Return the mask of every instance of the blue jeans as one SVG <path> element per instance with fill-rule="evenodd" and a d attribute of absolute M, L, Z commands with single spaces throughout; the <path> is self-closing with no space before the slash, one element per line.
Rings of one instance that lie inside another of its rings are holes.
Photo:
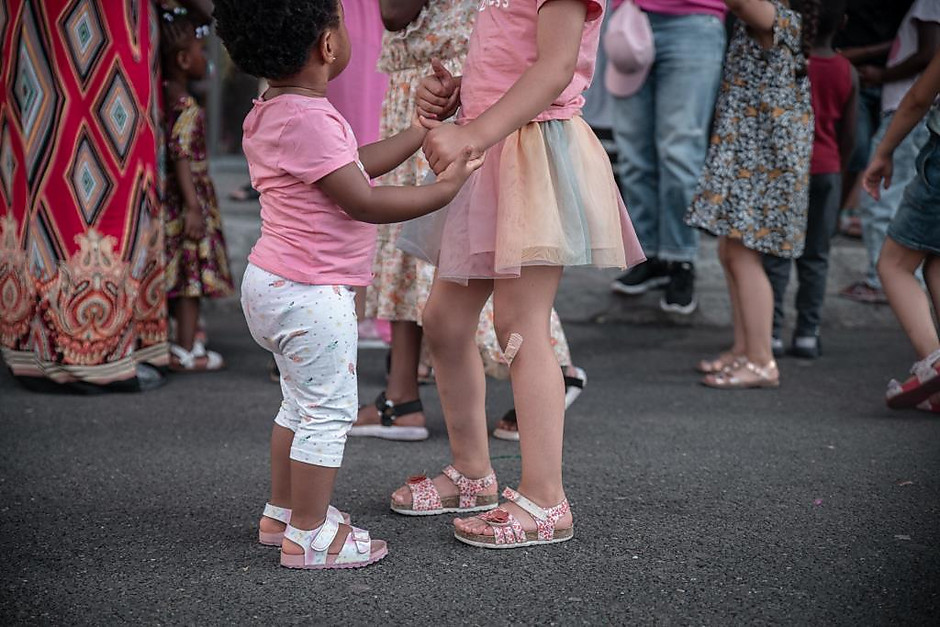
<path fill-rule="evenodd" d="M 618 173 L 622 193 L 641 244 L 648 257 L 668 261 L 694 261 L 698 247 L 698 231 L 684 224 L 684 217 L 693 197 L 705 160 L 709 136 L 709 129 L 720 82 L 725 45 L 725 29 L 720 19 L 707 15 L 673 16 L 649 13 L 656 51 L 654 64 L 646 82 L 639 92 L 631 97 L 614 99 L 613 130 L 619 156 Z"/>
<path fill-rule="evenodd" d="M 881 249 L 890 223 L 902 201 L 905 189 L 917 176 L 916 161 L 919 153 L 928 140 L 930 135 L 925 122 L 920 122 L 895 150 L 893 162 L 893 175 L 890 189 L 882 189 L 880 201 L 875 201 L 868 193 L 863 193 L 858 212 L 861 221 L 863 241 L 868 255 L 869 265 L 865 281 L 871 287 L 880 289 L 881 285 L 877 270 L 877 264 Z M 872 156 L 882 140 L 893 118 L 894 112 L 883 115 L 881 123 L 872 141 Z"/>

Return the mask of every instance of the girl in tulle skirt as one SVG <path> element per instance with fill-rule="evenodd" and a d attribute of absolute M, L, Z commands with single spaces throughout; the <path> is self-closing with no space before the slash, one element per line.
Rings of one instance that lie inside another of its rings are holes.
<path fill-rule="evenodd" d="M 581 116 L 582 94 L 592 80 L 604 3 L 590 0 L 481 1 L 462 78 L 452 76 L 438 64 L 419 92 L 419 109 L 427 125 L 434 126 L 423 144 L 431 169 L 440 173 L 469 144 L 486 159 L 447 208 L 407 224 L 399 240 L 399 247 L 436 265 L 437 272 L 424 314 L 424 323 L 450 439 L 453 461 L 437 478 L 414 476 L 392 496 L 391 509 L 406 515 L 485 512 L 455 521 L 456 539 L 483 548 L 507 548 L 564 541 L 574 536 L 573 520 L 562 482 L 562 444 L 565 390 L 550 342 L 550 312 L 564 266 L 575 265 L 625 268 L 645 260 L 613 177 L 607 154 Z M 489 458 L 484 403 L 484 372 L 474 340 L 480 310 L 492 292 L 496 332 L 510 369 L 522 454 L 522 473 L 518 490 L 504 489 L 505 503 L 497 507 L 499 491 Z M 458 124 L 434 124 L 430 119 L 445 119 L 459 106 Z"/>

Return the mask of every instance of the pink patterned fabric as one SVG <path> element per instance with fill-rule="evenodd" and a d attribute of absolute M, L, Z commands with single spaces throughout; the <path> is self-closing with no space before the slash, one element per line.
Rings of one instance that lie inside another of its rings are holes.
<path fill-rule="evenodd" d="M 496 475 L 492 473 L 480 479 L 473 480 L 468 478 L 463 475 L 452 466 L 448 465 L 442 472 L 446 476 L 457 486 L 460 496 L 459 503 L 459 507 L 464 508 L 470 508 L 476 506 L 477 497 L 483 490 L 496 482 Z"/>
<path fill-rule="evenodd" d="M 440 496 L 431 479 L 422 475 L 409 477 L 407 481 L 407 485 L 412 494 L 412 509 L 416 511 L 426 511 L 440 509 L 443 507 Z"/>
<path fill-rule="evenodd" d="M 539 507 L 513 489 L 506 487 L 501 495 L 506 499 L 517 504 L 531 515 L 537 527 L 539 540 L 549 541 L 554 538 L 555 526 L 558 520 L 564 516 L 570 509 L 567 499 L 557 505 L 547 509 Z M 493 529 L 495 542 L 499 544 L 522 542 L 526 540 L 525 532 L 517 519 L 510 513 L 500 508 L 477 516 Z"/>
<path fill-rule="evenodd" d="M 498 508 L 477 516 L 482 520 L 488 524 L 493 530 L 496 544 L 508 544 L 521 543 L 526 541 L 526 534 L 521 524 L 513 515 L 500 508 Z"/>

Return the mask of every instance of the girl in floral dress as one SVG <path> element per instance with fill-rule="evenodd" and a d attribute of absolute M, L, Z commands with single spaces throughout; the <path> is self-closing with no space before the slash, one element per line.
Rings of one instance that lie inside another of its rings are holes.
<path fill-rule="evenodd" d="M 734 342 L 731 349 L 716 359 L 701 362 L 697 368 L 705 374 L 704 385 L 723 389 L 779 386 L 779 373 L 771 351 L 773 296 L 771 286 L 762 266 L 761 253 L 786 258 L 799 257 L 803 252 L 807 217 L 810 157 L 814 126 L 806 64 L 815 34 L 819 0 L 800 0 L 792 9 L 779 0 L 725 0 L 727 7 L 739 18 L 728 49 L 711 144 L 697 193 L 687 214 L 686 222 L 719 237 L 719 257 L 725 272 L 733 312 Z"/>
<path fill-rule="evenodd" d="M 429 436 L 419 396 L 418 370 L 422 354 L 421 318 L 434 274 L 433 266 L 395 247 L 402 224 L 380 225 L 374 268 L 374 280 L 367 293 L 366 317 L 392 321 L 391 359 L 387 387 L 373 403 L 363 407 L 350 434 L 396 440 L 424 440 Z M 387 30 L 378 68 L 389 75 L 389 87 L 385 97 L 380 130 L 382 137 L 387 137 L 411 126 L 415 113 L 414 98 L 421 80 L 428 74 L 432 59 L 438 59 L 447 71 L 459 76 L 466 56 L 470 36 L 479 5 L 479 0 L 383 0 L 380 5 Z M 508 374 L 494 330 L 492 304 L 490 300 L 483 310 L 477 335 L 479 348 L 489 376 L 506 379 Z M 565 370 L 567 406 L 577 398 L 587 378 L 584 370 L 573 366 L 567 342 L 559 318 L 553 309 L 551 321 L 552 342 L 558 362 Z M 424 155 L 419 151 L 401 166 L 379 180 L 384 185 L 422 185 L 431 172 Z M 498 425 L 493 436 L 518 441 L 514 410 L 509 410 Z"/>
<path fill-rule="evenodd" d="M 161 46 L 167 107 L 167 182 L 164 202 L 167 296 L 177 328 L 177 342 L 170 345 L 172 369 L 187 372 L 217 370 L 225 365 L 220 355 L 206 349 L 196 338 L 201 298 L 219 298 L 232 295 L 233 287 L 214 187 L 208 171 L 204 112 L 187 90 L 188 81 L 204 79 L 207 69 L 204 40 L 197 32 L 196 25 L 185 12 L 164 11 L 161 17 Z"/>

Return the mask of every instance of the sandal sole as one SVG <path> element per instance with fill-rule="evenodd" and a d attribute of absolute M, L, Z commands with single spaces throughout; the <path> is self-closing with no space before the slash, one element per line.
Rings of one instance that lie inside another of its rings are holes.
<path fill-rule="evenodd" d="M 383 425 L 364 425 L 359 427 L 353 426 L 348 433 L 349 436 L 356 437 L 373 437 L 387 440 L 398 441 L 422 441 L 428 439 L 429 435 L 429 431 L 423 427 L 409 427 L 405 426 L 387 427 Z"/>
<path fill-rule="evenodd" d="M 520 438 L 518 431 L 497 428 L 492 432 L 492 436 L 495 438 L 508 441 L 514 441 L 518 442 Z"/>
<path fill-rule="evenodd" d="M 396 509 L 394 505 L 390 506 L 391 510 L 396 513 L 407 516 L 430 516 L 446 514 L 454 514 L 471 513 L 487 511 L 494 509 L 498 506 L 498 502 L 495 503 L 468 508 L 450 507 L 431 510 Z"/>
<path fill-rule="evenodd" d="M 551 540 L 539 540 L 537 537 L 537 532 L 526 532 L 527 540 L 524 542 L 504 544 L 497 544 L 493 541 L 494 536 L 484 536 L 473 534 L 464 534 L 459 531 L 455 531 L 454 536 L 458 541 L 474 547 L 488 549 L 508 549 L 521 548 L 530 546 L 554 544 L 565 542 L 574 538 L 574 526 L 567 529 L 556 530 L 556 535 L 561 534 L 568 534 L 561 537 L 556 537 Z"/>
<path fill-rule="evenodd" d="M 380 561 L 388 555 L 388 551 L 387 546 L 370 555 L 368 561 L 360 562 L 336 564 L 338 563 L 331 563 L 308 565 L 303 563 L 304 555 L 289 555 L 282 552 L 280 563 L 282 567 L 301 570 L 320 570 L 343 569 L 352 569 L 365 567 Z M 299 558 L 299 563 L 295 558 Z"/>
<path fill-rule="evenodd" d="M 904 392 L 886 399 L 887 406 L 892 409 L 905 409 L 915 407 L 924 401 L 929 399 L 932 395 L 940 391 L 940 373 L 933 377 L 916 388 L 907 392 Z"/>

